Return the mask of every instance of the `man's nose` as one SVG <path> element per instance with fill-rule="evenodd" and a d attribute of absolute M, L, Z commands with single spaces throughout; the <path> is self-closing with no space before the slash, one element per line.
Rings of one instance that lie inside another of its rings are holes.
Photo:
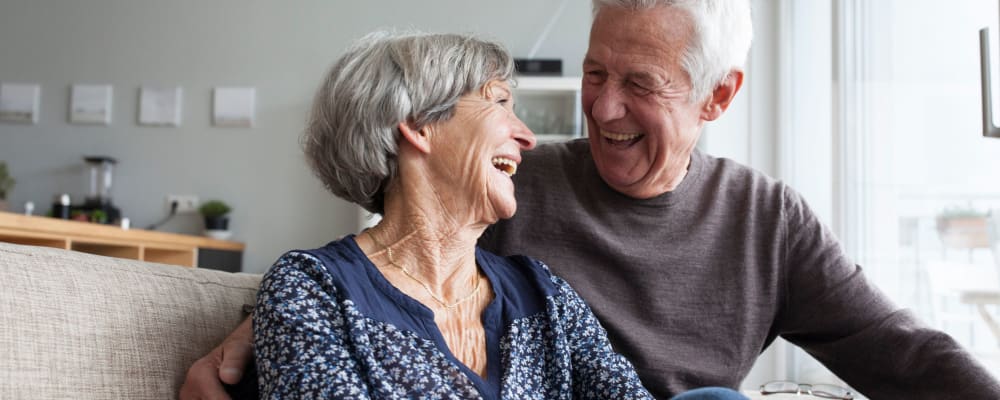
<path fill-rule="evenodd" d="M 626 108 L 623 94 L 617 86 L 607 83 L 600 88 L 591 108 L 591 117 L 600 122 L 607 122 L 616 120 L 625 116 L 626 112 Z"/>

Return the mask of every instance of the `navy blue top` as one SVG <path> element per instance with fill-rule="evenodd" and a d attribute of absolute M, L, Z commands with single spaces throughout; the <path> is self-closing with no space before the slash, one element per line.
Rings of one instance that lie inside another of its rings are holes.
<path fill-rule="evenodd" d="M 485 380 L 454 357 L 434 321 L 433 311 L 394 287 L 359 249 L 352 235 L 315 250 L 289 252 L 282 256 L 263 278 L 254 315 L 255 348 L 262 398 L 442 398 L 469 399 L 650 398 L 630 363 L 611 349 L 604 330 L 579 296 L 561 279 L 551 275 L 546 265 L 524 256 L 501 257 L 477 248 L 476 260 L 496 295 L 481 314 L 486 339 L 487 371 Z"/>

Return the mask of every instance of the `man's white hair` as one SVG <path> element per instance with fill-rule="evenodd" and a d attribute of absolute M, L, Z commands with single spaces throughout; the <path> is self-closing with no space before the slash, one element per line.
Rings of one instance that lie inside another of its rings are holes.
<path fill-rule="evenodd" d="M 615 7 L 636 10 L 642 10 L 665 6 L 684 10 L 690 16 L 693 28 L 692 38 L 686 47 L 681 66 L 689 76 L 692 86 L 690 101 L 704 101 L 718 85 L 734 69 L 743 70 L 753 37 L 750 4 L 750 0 L 593 0 L 593 14 L 595 18 L 604 7 Z"/>

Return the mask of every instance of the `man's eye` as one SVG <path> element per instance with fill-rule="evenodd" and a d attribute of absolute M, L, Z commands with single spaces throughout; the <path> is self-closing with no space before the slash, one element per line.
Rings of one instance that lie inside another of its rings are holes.
<path fill-rule="evenodd" d="M 588 82 L 593 83 L 599 83 L 603 81 L 605 77 L 604 71 L 594 70 L 596 71 L 589 71 L 585 73 L 585 78 Z"/>
<path fill-rule="evenodd" d="M 647 93 L 651 90 L 648 89 L 644 86 L 640 84 L 633 81 L 629 81 L 631 82 L 628 82 L 628 86 L 633 90 L 638 93 Z"/>

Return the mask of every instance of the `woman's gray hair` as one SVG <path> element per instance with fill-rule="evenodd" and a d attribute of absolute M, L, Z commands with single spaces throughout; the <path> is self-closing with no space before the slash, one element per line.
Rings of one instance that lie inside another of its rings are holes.
<path fill-rule="evenodd" d="M 692 89 L 689 100 L 693 102 L 704 100 L 733 69 L 742 69 L 746 61 L 753 35 L 750 0 L 593 0 L 593 16 L 597 16 L 600 10 L 606 7 L 615 7 L 636 10 L 643 10 L 662 6 L 673 7 L 686 11 L 690 16 L 693 26 L 693 35 L 682 59 L 682 67 L 689 76 L 692 85 Z"/>
<path fill-rule="evenodd" d="M 316 95 L 307 127 L 303 136 L 303 150 L 310 165 L 316 175 L 331 192 L 374 213 L 384 213 L 385 190 L 397 174 L 398 126 L 403 121 L 419 128 L 451 118 L 459 98 L 494 80 L 512 80 L 514 67 L 512 57 L 501 44 L 469 36 L 454 34 L 401 33 L 381 31 L 369 34 L 354 43 L 334 65 Z"/>

